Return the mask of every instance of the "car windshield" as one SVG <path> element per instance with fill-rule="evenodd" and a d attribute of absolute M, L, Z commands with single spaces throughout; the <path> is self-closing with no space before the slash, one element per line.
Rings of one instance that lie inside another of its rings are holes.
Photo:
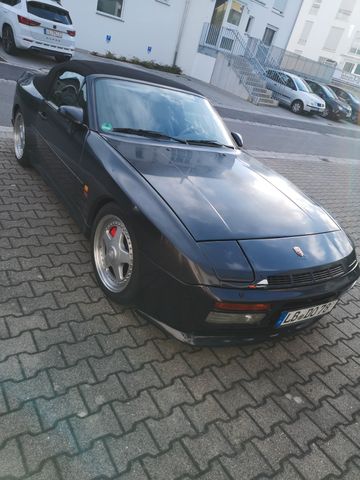
<path fill-rule="evenodd" d="M 310 88 L 301 78 L 297 77 L 293 77 L 293 79 L 298 89 L 299 90 L 303 92 L 312 93 L 311 89 Z"/>
<path fill-rule="evenodd" d="M 189 93 L 173 90 L 168 88 L 119 79 L 103 78 L 95 82 L 97 118 L 100 131 L 106 133 L 118 131 L 122 129 L 140 130 L 152 134 L 156 132 L 162 135 L 189 141 L 215 142 L 224 145 L 233 145 L 231 138 L 223 122 L 205 98 Z"/>
<path fill-rule="evenodd" d="M 71 25 L 72 23 L 69 13 L 65 10 L 57 7 L 40 2 L 34 1 L 27 1 L 27 9 L 29 13 L 44 19 L 50 20 L 50 21 L 68 25 Z"/>
<path fill-rule="evenodd" d="M 333 90 L 332 90 L 328 87 L 323 85 L 321 86 L 323 90 L 326 94 L 327 96 L 333 99 L 338 99 L 338 98 Z"/>

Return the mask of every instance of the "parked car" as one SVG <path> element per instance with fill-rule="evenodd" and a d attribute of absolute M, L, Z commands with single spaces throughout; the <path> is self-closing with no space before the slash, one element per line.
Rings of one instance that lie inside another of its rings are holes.
<path fill-rule="evenodd" d="M 313 94 L 306 84 L 300 77 L 281 70 L 268 69 L 266 72 L 267 80 L 266 85 L 268 89 L 273 91 L 274 93 L 273 97 L 279 101 L 279 103 L 289 106 L 292 112 L 299 114 L 305 111 L 311 114 L 318 113 L 322 113 L 325 109 L 325 104 L 323 100 L 317 96 Z"/>
<path fill-rule="evenodd" d="M 226 343 L 255 340 L 293 332 L 310 324 L 333 309 L 339 299 L 359 278 L 359 268 L 353 243 L 331 216 L 287 180 L 258 162 L 241 150 L 242 140 L 239 134 L 231 133 L 205 98 L 189 88 L 147 72 L 102 62 L 72 61 L 53 68 L 47 75 L 24 73 L 17 83 L 12 115 L 16 159 L 20 165 L 36 167 L 64 201 L 84 232 L 90 236 L 94 272 L 101 287 L 112 300 L 122 303 L 134 302 L 138 309 L 178 339 L 194 344 Z"/>
<path fill-rule="evenodd" d="M 360 124 L 360 99 L 350 92 L 336 86 L 330 85 L 329 84 L 329 88 L 334 91 L 338 98 L 349 105 L 352 109 L 351 121 L 356 124 Z"/>
<path fill-rule="evenodd" d="M 60 1 L 54 0 L 44 0 L 40 1 L 26 0 L 0 0 L 0 34 L 5 52 L 12 55 L 16 53 L 17 49 L 21 49 L 39 52 L 43 54 L 54 56 L 57 62 L 61 62 L 71 59 L 75 48 L 75 39 L 76 33 L 69 12 L 62 7 Z"/>
<path fill-rule="evenodd" d="M 326 107 L 322 114 L 323 118 L 328 118 L 336 120 L 342 119 L 346 119 L 351 118 L 352 112 L 351 107 L 346 103 L 339 99 L 334 92 L 329 87 L 324 84 L 318 83 L 314 81 L 306 79 L 306 83 L 310 86 L 311 90 L 325 101 Z"/>

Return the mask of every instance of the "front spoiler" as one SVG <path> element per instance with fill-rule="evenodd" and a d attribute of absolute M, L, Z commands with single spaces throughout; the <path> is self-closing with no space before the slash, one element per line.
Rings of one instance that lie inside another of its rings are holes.
<path fill-rule="evenodd" d="M 231 335 L 201 335 L 194 333 L 183 332 L 172 327 L 154 318 L 142 311 L 138 310 L 139 314 L 154 323 L 160 328 L 181 342 L 194 346 L 207 347 L 216 347 L 235 345 L 241 345 L 254 343 L 258 343 L 295 334 L 295 333 L 308 327 L 315 323 L 319 318 L 312 319 L 309 321 L 296 324 L 290 327 L 286 327 L 276 330 L 267 330 L 259 329 L 259 331 L 254 334 L 255 332 L 247 333 L 245 329 L 242 333 L 237 332 Z"/>

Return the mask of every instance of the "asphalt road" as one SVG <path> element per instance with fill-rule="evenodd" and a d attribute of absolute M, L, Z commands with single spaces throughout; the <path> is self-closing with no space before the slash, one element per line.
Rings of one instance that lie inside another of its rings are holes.
<path fill-rule="evenodd" d="M 285 153 L 298 153 L 310 155 L 330 156 L 344 158 L 360 159 L 360 128 L 353 127 L 345 123 L 325 122 L 322 119 L 311 121 L 306 117 L 295 117 L 291 119 L 284 117 L 280 109 L 269 109 L 269 114 L 237 110 L 233 109 L 218 107 L 218 110 L 231 130 L 240 132 L 244 137 L 246 149 L 255 150 L 261 150 Z M 0 62 L 0 126 L 10 126 L 11 109 L 16 80 L 25 68 Z"/>

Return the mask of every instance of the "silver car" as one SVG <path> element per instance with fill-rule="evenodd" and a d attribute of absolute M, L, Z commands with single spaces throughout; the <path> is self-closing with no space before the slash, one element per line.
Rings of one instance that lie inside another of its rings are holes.
<path fill-rule="evenodd" d="M 299 114 L 305 111 L 311 114 L 320 113 L 324 112 L 326 106 L 324 101 L 318 96 L 314 94 L 304 80 L 297 76 L 283 71 L 272 69 L 268 69 L 266 72 L 267 80 L 266 87 L 274 92 L 273 97 L 280 103 L 290 107 L 292 112 Z"/>

